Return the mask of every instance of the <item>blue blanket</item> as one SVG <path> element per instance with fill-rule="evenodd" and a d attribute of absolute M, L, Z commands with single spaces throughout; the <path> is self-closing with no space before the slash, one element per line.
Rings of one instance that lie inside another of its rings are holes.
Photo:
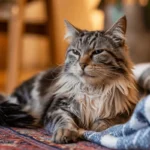
<path fill-rule="evenodd" d="M 126 123 L 121 125 L 117 125 L 110 128 L 104 131 L 100 132 L 86 131 L 84 134 L 84 138 L 89 141 L 93 142 L 106 147 L 114 149 L 150 149 L 150 95 L 149 95 L 138 103 L 130 120 Z"/>

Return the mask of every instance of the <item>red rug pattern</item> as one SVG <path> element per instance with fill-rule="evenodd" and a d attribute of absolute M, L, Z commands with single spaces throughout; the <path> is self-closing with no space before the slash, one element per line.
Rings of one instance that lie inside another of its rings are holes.
<path fill-rule="evenodd" d="M 69 144 L 56 144 L 51 142 L 51 136 L 46 133 L 47 132 L 41 129 L 28 129 L 16 128 L 12 128 L 0 127 L 0 150 L 63 150 L 61 149 L 70 150 L 108 150 L 108 149 L 86 141 L 81 141 L 77 143 Z"/>

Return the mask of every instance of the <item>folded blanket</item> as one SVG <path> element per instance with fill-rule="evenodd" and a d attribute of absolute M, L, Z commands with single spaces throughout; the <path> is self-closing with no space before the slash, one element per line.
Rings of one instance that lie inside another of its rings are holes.
<path fill-rule="evenodd" d="M 146 91 L 150 93 L 150 63 L 145 63 L 137 65 L 136 65 L 133 71 L 136 79 L 140 87 Z"/>
<path fill-rule="evenodd" d="M 93 142 L 106 147 L 116 149 L 150 149 L 150 95 L 148 95 L 148 96 L 141 100 L 137 105 L 130 120 L 126 123 L 121 125 L 117 125 L 110 128 L 104 131 L 100 132 L 86 131 L 84 134 L 84 138 L 89 141 Z M 136 76 L 137 80 L 143 89 L 150 91 L 150 64 L 147 64 L 143 66 L 141 65 L 137 66 L 134 72 Z M 141 68 L 141 69 L 138 68 L 142 67 Z"/>

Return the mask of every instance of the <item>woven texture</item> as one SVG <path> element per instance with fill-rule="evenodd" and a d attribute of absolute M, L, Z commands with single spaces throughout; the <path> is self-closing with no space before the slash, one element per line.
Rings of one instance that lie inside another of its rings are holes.
<path fill-rule="evenodd" d="M 77 143 L 69 144 L 57 144 L 50 142 L 51 136 L 46 133 L 47 132 L 41 129 L 28 129 L 16 128 L 12 128 L 0 127 L 0 150 L 58 150 L 56 149 L 62 150 L 60 149 L 71 150 L 92 150 L 96 149 L 97 150 L 108 150 L 108 149 L 89 142 L 83 141 Z"/>

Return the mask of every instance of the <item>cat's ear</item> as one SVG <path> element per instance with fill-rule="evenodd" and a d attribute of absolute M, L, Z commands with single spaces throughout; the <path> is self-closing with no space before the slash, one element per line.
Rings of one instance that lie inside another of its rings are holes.
<path fill-rule="evenodd" d="M 104 33 L 112 38 L 115 38 L 113 39 L 117 41 L 115 42 L 120 42 L 118 41 L 123 40 L 124 42 L 125 38 L 126 31 L 127 25 L 127 21 L 126 16 L 121 17 L 110 29 L 109 29 Z"/>
<path fill-rule="evenodd" d="M 68 42 L 71 42 L 74 38 L 78 36 L 80 32 L 80 30 L 78 29 L 69 22 L 70 21 L 65 20 L 64 21 L 66 28 L 66 33 L 64 37 Z"/>

